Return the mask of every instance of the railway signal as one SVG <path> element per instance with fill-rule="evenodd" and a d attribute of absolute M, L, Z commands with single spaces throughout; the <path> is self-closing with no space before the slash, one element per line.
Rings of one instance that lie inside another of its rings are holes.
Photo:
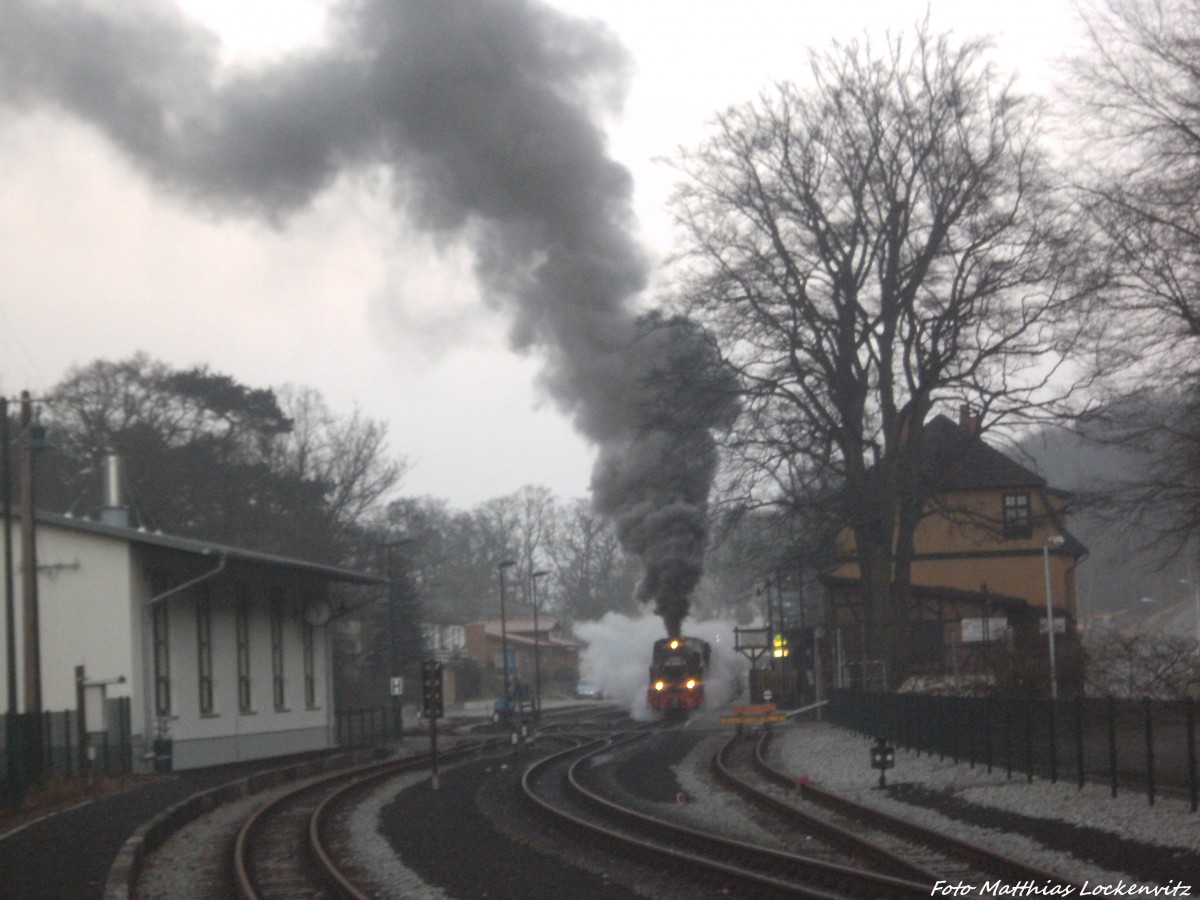
<path fill-rule="evenodd" d="M 442 676 L 442 664 L 435 660 L 427 660 L 422 663 L 423 709 L 425 718 L 432 720 L 444 716 Z"/>
<path fill-rule="evenodd" d="M 437 747 L 437 719 L 444 714 L 443 703 L 442 664 L 435 660 L 422 661 L 422 680 L 424 715 L 430 722 L 431 785 L 434 790 L 438 790 L 439 782 Z"/>

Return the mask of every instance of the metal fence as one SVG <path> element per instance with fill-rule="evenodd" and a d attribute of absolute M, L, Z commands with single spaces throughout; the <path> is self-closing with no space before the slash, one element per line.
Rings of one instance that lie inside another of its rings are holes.
<path fill-rule="evenodd" d="M 402 719 L 392 706 L 351 710 L 340 710 L 335 713 L 336 735 L 336 744 L 341 747 L 353 748 L 379 746 L 400 739 L 402 735 Z"/>
<path fill-rule="evenodd" d="M 1193 813 L 1198 807 L 1196 720 L 1195 701 L 1118 700 L 1113 698 L 1080 698 L 1060 701 L 883 693 L 836 689 L 830 694 L 830 721 L 874 737 L 884 737 L 900 747 L 992 769 L 1003 769 L 1010 779 L 1016 771 L 1031 780 L 1035 777 L 1076 782 L 1080 788 L 1088 781 L 1107 784 L 1114 798 L 1120 789 L 1143 791 L 1151 805 L 1163 789 L 1188 796 Z"/>
<path fill-rule="evenodd" d="M 129 697 L 105 699 L 106 730 L 90 732 L 82 748 L 79 737 L 77 712 L 73 710 L 36 713 L 7 713 L 0 717 L 0 779 L 10 787 L 39 783 L 49 778 L 78 776 L 85 772 L 121 775 L 132 773 L 132 741 Z"/>

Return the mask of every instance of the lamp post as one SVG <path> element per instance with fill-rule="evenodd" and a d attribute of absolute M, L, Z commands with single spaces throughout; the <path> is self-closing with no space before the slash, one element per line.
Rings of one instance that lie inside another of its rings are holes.
<path fill-rule="evenodd" d="M 512 724 L 512 698 L 510 692 L 509 665 L 507 639 L 505 570 L 515 565 L 515 560 L 504 560 L 498 564 L 500 587 L 502 640 L 502 662 L 504 693 L 505 715 L 511 730 Z"/>
<path fill-rule="evenodd" d="M 1051 546 L 1060 547 L 1065 543 L 1065 538 L 1061 535 L 1046 536 L 1043 542 L 1048 641 L 1051 691 L 1051 700 L 1057 700 L 1058 694 L 1056 663 L 1055 636 L 1050 569 L 1049 562 L 1049 550 Z"/>
<path fill-rule="evenodd" d="M 534 626 L 535 660 L 535 717 L 540 720 L 541 708 L 540 679 L 539 609 L 537 595 L 537 580 L 549 574 L 549 570 L 539 570 L 531 574 L 531 596 L 533 608 Z"/>

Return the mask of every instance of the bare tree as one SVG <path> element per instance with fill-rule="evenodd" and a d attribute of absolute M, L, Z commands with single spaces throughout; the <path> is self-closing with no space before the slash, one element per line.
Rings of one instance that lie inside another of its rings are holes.
<path fill-rule="evenodd" d="M 407 460 L 391 455 L 387 443 L 387 425 L 364 417 L 358 409 L 346 416 L 337 416 L 330 410 L 319 392 L 309 388 L 287 386 L 278 392 L 281 406 L 291 421 L 292 429 L 276 444 L 282 467 L 299 479 L 318 482 L 327 486 L 325 502 L 335 521 L 347 528 L 378 507 L 399 484 L 408 468 Z"/>
<path fill-rule="evenodd" d="M 635 597 L 636 563 L 621 550 L 612 522 L 593 511 L 590 501 L 576 500 L 564 507 L 559 516 L 560 525 L 550 548 L 557 585 L 560 595 L 560 611 L 568 621 L 597 620 L 610 611 L 634 615 L 638 606 Z"/>
<path fill-rule="evenodd" d="M 1076 385 L 1065 364 L 1077 338 L 1078 300 L 1091 288 L 1060 180 L 1039 149 L 1039 108 L 999 80 L 985 60 L 986 42 L 954 44 L 920 26 L 911 38 L 892 37 L 882 49 L 854 42 L 811 57 L 813 88 L 782 84 L 755 102 L 718 115 L 714 137 L 678 162 L 687 179 L 677 194 L 677 220 L 690 241 L 680 291 L 687 309 L 714 331 L 745 385 L 743 413 L 729 443 L 759 490 L 774 495 L 809 480 L 838 485 L 838 500 L 830 511 L 851 529 L 861 575 L 871 655 L 889 661 L 892 677 L 903 677 L 914 534 L 926 500 L 919 464 L 924 425 L 938 401 L 969 402 L 992 424 L 1025 420 L 1057 412 Z"/>
<path fill-rule="evenodd" d="M 1149 458 L 1143 478 L 1125 480 L 1111 493 L 1126 524 L 1135 516 L 1139 532 L 1152 537 L 1166 556 L 1180 552 L 1200 528 L 1200 285 L 1200 6 L 1180 0 L 1108 0 L 1085 17 L 1092 43 L 1090 54 L 1075 60 L 1075 121 L 1085 122 L 1078 158 L 1091 161 L 1082 197 L 1113 269 L 1114 287 L 1103 295 L 1107 326 L 1095 361 L 1105 376 L 1109 402 L 1093 417 L 1091 433 Z"/>
<path fill-rule="evenodd" d="M 1108 628 L 1089 638 L 1085 646 L 1087 655 L 1086 684 L 1087 693 L 1094 696 L 1149 697 L 1164 699 L 1184 699 L 1200 681 L 1200 671 L 1197 667 L 1198 648 L 1196 639 L 1183 634 L 1126 632 L 1115 628 Z"/>

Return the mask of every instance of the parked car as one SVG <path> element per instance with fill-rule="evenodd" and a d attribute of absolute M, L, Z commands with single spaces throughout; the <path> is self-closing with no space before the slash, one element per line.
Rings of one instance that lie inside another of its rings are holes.
<path fill-rule="evenodd" d="M 581 679 L 577 684 L 575 691 L 575 695 L 576 699 L 604 700 L 604 689 L 596 682 L 589 679 Z"/>

